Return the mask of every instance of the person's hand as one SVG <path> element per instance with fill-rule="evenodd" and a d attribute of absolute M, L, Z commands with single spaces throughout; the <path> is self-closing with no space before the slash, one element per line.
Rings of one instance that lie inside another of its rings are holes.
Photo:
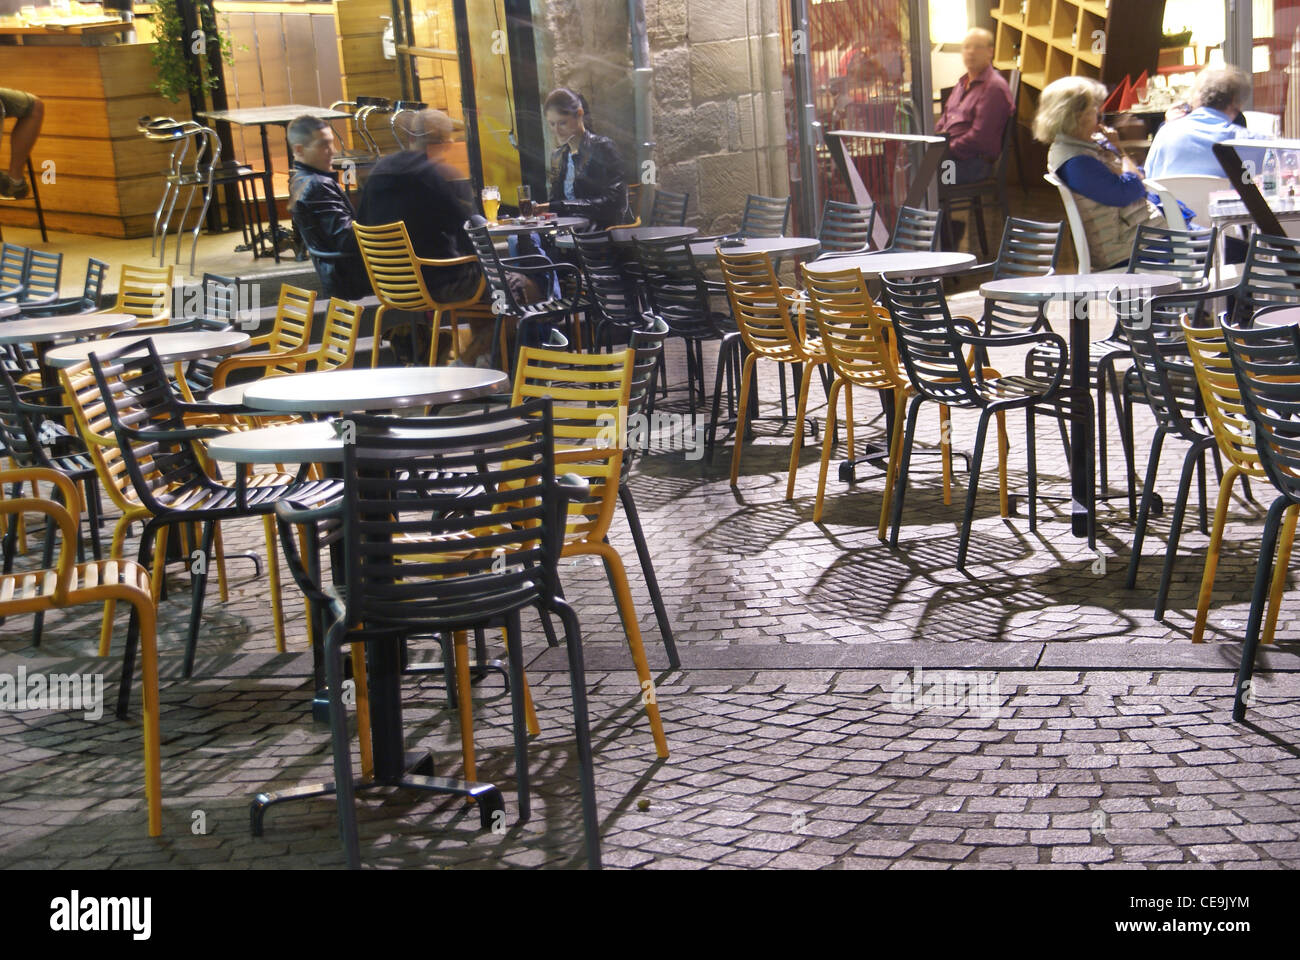
<path fill-rule="evenodd" d="M 1099 122 L 1097 128 L 1097 132 L 1101 134 L 1104 139 L 1117 147 L 1119 142 L 1119 136 L 1116 130 L 1113 128 L 1105 126 Z"/>
<path fill-rule="evenodd" d="M 533 209 L 534 213 L 544 213 L 549 212 L 549 203 L 533 203 Z"/>
<path fill-rule="evenodd" d="M 1124 173 L 1131 173 L 1141 175 L 1142 171 L 1140 167 L 1130 158 L 1123 155 L 1122 160 Z"/>

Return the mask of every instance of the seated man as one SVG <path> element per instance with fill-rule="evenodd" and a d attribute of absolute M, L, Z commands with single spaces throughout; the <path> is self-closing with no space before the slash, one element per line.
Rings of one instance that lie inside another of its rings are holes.
<path fill-rule="evenodd" d="M 1210 66 L 1198 73 L 1192 95 L 1192 111 L 1181 118 L 1169 120 L 1156 132 L 1145 162 L 1146 176 L 1157 180 L 1165 176 L 1201 175 L 1223 177 L 1224 172 L 1212 149 L 1213 144 L 1231 139 L 1262 139 L 1265 135 L 1251 132 L 1237 123 L 1244 105 L 1251 94 L 1252 84 L 1250 77 L 1238 68 L 1230 66 Z M 1260 171 L 1262 152 L 1253 149 L 1242 154 L 1244 160 L 1254 163 L 1256 176 Z M 1195 211 L 1203 216 L 1207 211 Z"/>
<path fill-rule="evenodd" d="M 354 213 L 351 202 L 337 182 L 337 175 L 330 165 L 338 149 L 332 129 L 323 119 L 302 115 L 288 125 L 288 138 L 294 158 L 290 181 L 289 211 L 304 241 L 310 248 L 324 252 L 346 254 L 342 259 L 321 259 L 315 263 L 325 294 L 346 299 L 356 299 L 371 295 L 370 285 L 352 228 Z"/>
<path fill-rule="evenodd" d="M 993 67 L 994 39 L 990 32 L 976 27 L 968 32 L 963 44 L 962 55 L 967 72 L 952 89 L 942 116 L 935 126 L 936 132 L 948 134 L 949 156 L 954 165 L 951 177 L 942 182 L 960 184 L 976 182 L 991 176 L 1002 151 L 1003 136 L 1013 105 L 1009 85 Z"/>
<path fill-rule="evenodd" d="M 427 109 L 399 118 L 411 145 L 407 150 L 384 157 L 373 168 L 364 187 L 357 220 L 367 226 L 404 221 L 416 256 L 431 259 L 450 259 L 473 254 L 473 248 L 463 226 L 472 212 L 451 185 L 461 174 L 446 161 L 454 126 L 452 120 L 439 110 Z M 462 302 L 474 296 L 483 276 L 476 261 L 449 267 L 423 267 L 424 276 L 430 295 L 440 303 Z M 471 365 L 491 347 L 492 319 L 462 321 L 461 338 L 471 333 L 472 341 L 458 345 L 461 362 Z M 399 358 L 405 350 L 401 335 L 393 339 Z M 427 332 L 424 343 L 427 357 Z"/>
<path fill-rule="evenodd" d="M 0 87 L 0 121 L 7 117 L 16 119 L 11 135 L 9 168 L 7 172 L 0 171 L 0 197 L 15 199 L 25 198 L 30 189 L 24 178 L 24 171 L 32 148 L 40 132 L 44 114 L 44 103 L 32 94 L 22 91 Z"/>

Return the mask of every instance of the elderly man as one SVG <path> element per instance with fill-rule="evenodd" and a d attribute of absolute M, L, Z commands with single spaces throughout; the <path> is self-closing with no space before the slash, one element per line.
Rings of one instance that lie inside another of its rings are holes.
<path fill-rule="evenodd" d="M 320 260 L 315 264 L 326 295 L 350 299 L 369 296 L 371 289 L 352 228 L 354 209 L 338 182 L 331 163 L 338 150 L 332 128 L 322 119 L 302 115 L 290 123 L 287 132 L 294 159 L 290 180 L 290 213 L 304 241 L 314 250 L 345 255 L 339 259 Z"/>
<path fill-rule="evenodd" d="M 16 122 L 11 135 L 9 167 L 7 171 L 0 171 L 0 198 L 21 199 L 27 196 L 30 189 L 24 178 L 24 170 L 29 156 L 41 129 L 44 113 L 44 104 L 40 99 L 28 92 L 0 87 L 0 123 L 6 117 L 15 118 Z"/>
<path fill-rule="evenodd" d="M 950 159 L 955 166 L 944 182 L 960 184 L 975 182 L 991 176 L 1002 147 L 1003 135 L 1013 107 L 1009 86 L 999 72 L 993 68 L 994 40 L 992 33 L 981 28 L 974 28 L 968 32 L 963 43 L 962 56 L 967 73 L 958 80 L 948 99 L 942 116 L 936 125 L 936 132 L 948 134 Z"/>
<path fill-rule="evenodd" d="M 1251 93 L 1252 82 L 1249 76 L 1235 66 L 1209 67 L 1200 72 L 1193 89 L 1191 112 L 1181 118 L 1168 121 L 1156 133 L 1145 161 L 1146 176 L 1153 179 L 1169 176 L 1198 175 L 1222 177 L 1224 172 L 1212 150 L 1213 144 L 1229 139 L 1262 138 L 1262 134 L 1252 133 L 1236 123 Z M 1262 160 L 1261 151 L 1254 149 L 1242 154 L 1244 160 L 1253 161 L 1258 174 Z"/>

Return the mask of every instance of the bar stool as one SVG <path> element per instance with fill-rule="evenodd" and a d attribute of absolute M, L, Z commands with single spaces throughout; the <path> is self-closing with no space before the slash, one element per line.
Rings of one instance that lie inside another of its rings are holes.
<path fill-rule="evenodd" d="M 38 182 L 31 159 L 29 154 L 26 162 L 28 178 L 31 188 L 31 197 L 35 206 L 42 242 L 48 243 L 49 241 L 40 195 Z M 3 140 L 3 124 L 6 116 L 3 104 L 0 104 L 0 145 Z M 22 200 L 15 198 L 0 198 L 7 202 L 22 202 Z M 3 241 L 3 231 L 0 227 L 0 241 Z"/>

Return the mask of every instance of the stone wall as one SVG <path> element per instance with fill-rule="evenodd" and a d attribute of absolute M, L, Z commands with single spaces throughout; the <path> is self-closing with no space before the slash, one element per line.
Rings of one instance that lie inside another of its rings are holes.
<path fill-rule="evenodd" d="M 778 0 L 644 0 L 654 77 L 655 179 L 665 189 L 690 194 L 688 222 L 709 234 L 737 227 L 747 193 L 782 196 L 789 194 Z M 632 66 L 626 3 L 619 0 L 535 0 L 540 40 L 539 74 L 543 87 L 566 85 L 582 91 L 591 101 L 596 130 L 616 140 L 634 174 L 635 142 Z"/>

